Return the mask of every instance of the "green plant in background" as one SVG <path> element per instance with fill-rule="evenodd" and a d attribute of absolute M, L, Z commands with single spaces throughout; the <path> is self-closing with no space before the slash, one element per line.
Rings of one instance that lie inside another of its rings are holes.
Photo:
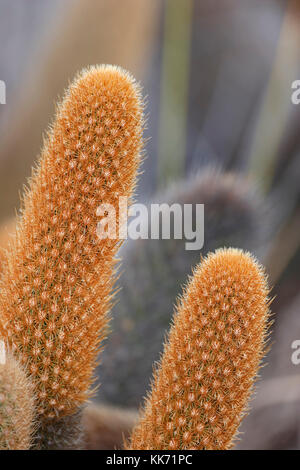
<path fill-rule="evenodd" d="M 187 117 L 190 51 L 193 7 L 193 0 L 168 0 L 165 2 L 164 15 L 164 32 L 162 58 L 162 70 L 160 106 L 160 117 L 158 151 L 158 170 L 157 177 L 159 187 L 163 187 L 168 183 L 182 177 L 185 171 L 186 135 Z"/>

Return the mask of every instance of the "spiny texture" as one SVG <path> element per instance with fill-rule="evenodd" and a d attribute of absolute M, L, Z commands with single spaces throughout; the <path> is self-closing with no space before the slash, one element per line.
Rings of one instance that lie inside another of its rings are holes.
<path fill-rule="evenodd" d="M 237 249 L 221 249 L 212 254 L 208 255 L 197 268 L 184 293 L 176 312 L 160 364 L 155 374 L 151 393 L 146 401 L 144 415 L 133 432 L 129 449 L 227 449 L 232 446 L 234 437 L 240 424 L 265 347 L 268 312 L 268 290 L 264 272 L 252 256 Z"/>
<path fill-rule="evenodd" d="M 185 246 L 186 240 L 128 240 L 122 249 L 125 269 L 119 281 L 122 288 L 118 294 L 118 300 L 113 310 L 111 335 L 104 350 L 98 373 L 102 384 L 98 391 L 98 398 L 107 402 L 125 406 L 138 406 L 145 395 L 152 372 L 153 363 L 159 359 L 165 335 L 171 320 L 173 303 L 187 277 L 199 261 L 199 250 L 186 251 Z M 204 246 L 200 253 L 204 255 L 222 246 L 233 246 L 255 252 L 263 248 L 268 237 L 264 227 L 273 225 L 270 220 L 272 212 L 266 210 L 268 203 L 260 198 L 252 184 L 244 176 L 233 173 L 225 173 L 209 167 L 185 181 L 178 183 L 154 199 L 154 203 L 185 204 L 204 204 L 205 216 L 204 224 L 205 234 Z"/>
<path fill-rule="evenodd" d="M 0 333 L 16 346 L 20 357 L 28 363 L 28 368 L 36 384 L 38 405 L 38 413 L 48 419 L 72 414 L 88 397 L 100 344 L 106 333 L 107 313 L 111 305 L 115 266 L 115 255 L 120 244 L 118 239 L 100 239 L 97 234 L 97 207 L 102 203 L 110 203 L 115 207 L 118 222 L 119 195 L 131 198 L 135 185 L 142 144 L 142 102 L 139 88 L 129 74 L 116 67 L 100 66 L 83 71 L 70 87 L 58 109 L 57 115 L 43 150 L 39 164 L 32 176 L 29 189 L 24 198 L 22 217 L 19 221 L 14 245 L 9 251 L 7 259 L 8 265 L 3 274 L 0 284 Z"/>
<path fill-rule="evenodd" d="M 45 449 L 50 450 L 82 450 L 85 446 L 85 441 L 82 423 L 82 410 L 80 409 L 72 415 L 64 416 L 57 420 L 52 419 L 50 418 L 41 422 L 35 434 L 32 449 L 37 450 L 41 450 Z"/>
<path fill-rule="evenodd" d="M 24 370 L 11 353 L 8 353 L 4 364 L 0 363 L 0 450 L 24 450 L 29 449 L 32 442 L 32 438 L 34 429 L 34 412 L 35 414 L 34 402 L 33 385 L 26 375 Z"/>
<path fill-rule="evenodd" d="M 13 218 L 6 221 L 0 226 L 0 275 L 4 267 L 5 255 L 5 251 L 7 248 L 12 237 L 12 235 L 15 231 L 15 229 L 16 223 L 14 218 Z"/>

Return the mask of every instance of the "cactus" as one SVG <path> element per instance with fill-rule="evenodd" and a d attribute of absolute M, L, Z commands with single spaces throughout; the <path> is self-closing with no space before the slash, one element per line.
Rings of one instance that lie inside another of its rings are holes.
<path fill-rule="evenodd" d="M 34 417 L 35 407 L 33 389 L 33 385 L 21 366 L 10 351 L 6 355 L 5 360 L 0 362 L 0 450 L 24 450 L 29 449 L 33 441 L 34 425 Z"/>
<path fill-rule="evenodd" d="M 26 364 L 35 384 L 38 418 L 43 435 L 37 442 L 53 442 L 53 427 L 68 429 L 60 419 L 75 414 L 91 395 L 91 386 L 94 380 L 93 374 L 100 346 L 107 332 L 108 312 L 111 306 L 116 265 L 115 255 L 120 245 L 120 239 L 100 239 L 97 235 L 97 208 L 101 202 L 112 204 L 115 208 L 118 222 L 119 206 L 119 195 L 131 198 L 135 185 L 142 146 L 143 106 L 139 87 L 130 75 L 119 68 L 110 66 L 102 66 L 86 69 L 75 79 L 58 108 L 56 118 L 44 146 L 38 166 L 34 171 L 24 198 L 22 214 L 17 227 L 16 238 L 7 255 L 7 262 L 0 283 L 0 334 L 16 347 L 20 359 Z M 69 436 L 62 437 L 62 447 L 71 445 Z M 44 436 L 49 428 L 49 436 Z"/>
<path fill-rule="evenodd" d="M 81 408 L 74 413 L 75 414 L 63 416 L 57 420 L 55 419 L 41 420 L 38 428 L 34 436 L 34 441 L 32 447 L 35 450 L 41 450 L 45 449 L 50 450 L 80 450 L 84 448 L 85 444 L 85 434 L 82 423 L 83 417 L 83 408 Z"/>
<path fill-rule="evenodd" d="M 129 450 L 140 449 L 229 449 L 233 444 L 238 427 L 245 412 L 255 377 L 265 350 L 269 312 L 268 289 L 264 271 L 252 256 L 237 249 L 220 249 L 213 254 L 209 254 L 195 270 L 193 277 L 188 284 L 178 305 L 159 366 L 155 372 L 151 392 L 146 401 L 142 417 L 133 431 L 130 441 L 125 446 Z"/>
<path fill-rule="evenodd" d="M 112 321 L 112 331 L 108 342 L 103 352 L 102 360 L 98 370 L 102 385 L 98 390 L 98 399 L 118 405 L 138 407 L 146 391 L 152 372 L 152 365 L 159 357 L 165 333 L 169 327 L 173 302 L 186 278 L 199 260 L 199 251 L 186 251 L 185 240 L 169 240 L 130 240 L 123 246 L 124 272 L 120 279 L 121 290 L 118 294 L 118 300 L 113 310 Z M 225 173 L 212 168 L 208 168 L 200 173 L 184 182 L 176 184 L 165 192 L 158 195 L 153 202 L 205 204 L 205 242 L 200 254 L 204 255 L 221 246 L 233 246 L 249 250 L 257 255 L 269 236 L 264 226 L 272 227 L 270 212 L 266 210 L 267 202 L 260 199 L 251 183 L 244 176 L 232 173 Z"/>
<path fill-rule="evenodd" d="M 135 420 L 135 414 L 97 407 L 93 417 L 85 409 L 86 402 L 93 393 L 94 371 L 107 331 L 116 275 L 116 255 L 121 245 L 119 237 L 100 239 L 97 233 L 97 207 L 103 202 L 115 208 L 118 234 L 119 196 L 125 196 L 131 201 L 142 151 L 143 105 L 139 87 L 127 73 L 116 67 L 102 66 L 85 70 L 75 79 L 58 108 L 57 115 L 44 146 L 40 160 L 25 194 L 15 236 L 4 256 L 0 281 L 0 334 L 8 343 L 21 365 L 9 354 L 7 363 L 0 365 L 0 448 L 73 449 L 119 445 L 122 432 L 128 433 Z M 247 404 L 266 344 L 269 311 L 268 290 L 264 272 L 252 256 L 237 249 L 222 249 L 207 257 L 196 269 L 178 305 L 169 336 L 140 420 L 135 427 L 129 441 L 124 443 L 125 449 L 227 449 L 232 446 L 241 420 L 247 409 Z M 174 240 L 136 243 L 138 252 L 128 250 L 125 254 L 129 267 L 129 287 L 121 304 L 132 316 L 120 318 L 125 331 L 139 315 L 142 319 L 149 315 L 148 332 L 142 331 L 140 354 L 148 336 L 156 349 L 167 323 L 169 302 L 198 254 L 183 250 L 185 241 Z M 238 177 L 209 172 L 192 180 L 168 194 L 169 202 L 206 204 L 206 248 L 244 238 L 256 245 L 260 235 L 255 224 L 258 207 Z M 153 290 L 149 280 L 158 287 L 167 279 L 160 298 L 153 299 Z M 131 287 L 136 279 L 141 287 L 137 290 L 145 305 L 132 295 Z M 129 369 L 113 366 L 113 370 L 130 377 Z M 143 366 L 145 381 L 151 349 Z M 123 354 L 124 348 L 118 348 L 118 355 Z"/>
<path fill-rule="evenodd" d="M 15 220 L 16 219 L 12 218 L 3 223 L 0 227 L 0 275 L 4 267 L 5 257 L 5 251 L 7 248 L 12 237 L 12 235 L 15 231 Z"/>

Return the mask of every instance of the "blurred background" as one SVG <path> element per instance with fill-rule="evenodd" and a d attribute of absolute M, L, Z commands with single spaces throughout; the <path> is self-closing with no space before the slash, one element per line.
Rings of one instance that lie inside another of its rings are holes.
<path fill-rule="evenodd" d="M 6 82 L 6 104 L 0 104 L 0 244 L 5 245 L 6 234 L 14 230 L 14 215 L 19 206 L 20 192 L 41 149 L 44 133 L 52 119 L 56 101 L 78 70 L 90 64 L 103 63 L 118 64 L 133 73 L 142 84 L 147 100 L 146 156 L 137 194 L 138 201 L 147 202 L 153 198 L 168 199 L 164 192 L 171 184 L 175 203 L 178 181 L 180 200 L 186 200 L 186 192 L 202 183 L 200 174 L 234 175 L 233 184 L 244 178 L 253 189 L 250 196 L 256 198 L 252 207 L 250 234 L 257 244 L 252 249 L 266 266 L 272 287 L 274 322 L 271 338 L 272 349 L 267 358 L 249 415 L 243 423 L 237 448 L 300 449 L 300 366 L 292 363 L 292 342 L 300 338 L 300 209 L 299 205 L 300 157 L 300 107 L 291 103 L 292 82 L 300 78 L 300 0 L 119 0 L 0 0 L 0 79 Z M 105 366 L 108 352 L 103 361 L 103 374 L 99 371 L 103 392 L 99 391 L 99 401 L 137 408 L 150 377 L 147 371 L 141 378 L 134 362 L 144 358 L 142 348 L 134 354 L 137 328 L 141 331 L 150 314 L 146 307 L 138 317 L 123 318 L 124 330 L 132 340 L 122 345 L 117 335 L 112 339 L 115 350 L 132 361 L 136 376 L 127 375 L 124 380 L 131 381 L 132 388 L 118 384 L 118 356 L 108 367 L 113 371 L 114 389 L 110 388 Z M 124 256 L 123 288 L 127 296 L 142 296 L 144 287 L 135 282 L 133 295 L 130 289 L 138 255 L 131 247 Z M 165 290 L 158 294 L 166 298 L 165 304 L 157 297 L 157 304 L 167 307 L 157 342 L 161 342 L 172 311 L 173 300 Z M 240 211 L 231 229 L 235 232 L 234 245 L 249 248 L 245 240 L 249 234 L 239 232 L 242 219 Z M 177 285 L 178 269 L 184 279 L 190 270 L 178 263 L 168 274 L 168 282 L 179 292 Z M 228 239 L 223 233 L 215 239 L 213 234 L 205 241 L 211 250 L 223 245 Z M 219 230 L 226 214 L 220 206 L 224 202 L 221 196 L 212 209 L 220 219 Z M 144 278 L 152 298 L 158 293 L 152 286 L 154 274 Z M 209 213 L 211 200 L 201 186 L 199 203 L 208 201 Z M 232 201 L 231 186 L 227 178 L 225 195 L 227 203 Z M 149 363 L 158 358 L 159 348 L 155 343 Z M 182 247 L 166 255 L 180 260 Z M 116 310 L 115 329 L 119 329 L 118 318 L 124 314 Z M 242 182 L 233 197 L 239 197 L 243 187 Z M 242 212 L 247 196 L 243 195 Z M 162 250 L 153 245 L 161 257 Z M 196 173 L 200 181 L 192 180 Z M 263 237 L 255 237 L 263 230 Z"/>

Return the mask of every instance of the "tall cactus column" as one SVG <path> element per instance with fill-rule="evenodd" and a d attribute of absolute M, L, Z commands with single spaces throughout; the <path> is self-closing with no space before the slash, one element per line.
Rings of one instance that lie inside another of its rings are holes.
<path fill-rule="evenodd" d="M 16 347 L 18 355 L 27 366 L 36 386 L 37 410 L 41 430 L 38 437 L 40 447 L 73 447 L 67 434 L 72 435 L 70 416 L 76 417 L 80 408 L 91 394 L 91 387 L 99 349 L 107 331 L 108 315 L 113 293 L 115 256 L 120 244 L 120 239 L 100 239 L 97 235 L 97 207 L 102 203 L 109 203 L 114 207 L 118 217 L 119 195 L 131 198 L 135 185 L 142 147 L 143 105 L 139 87 L 128 73 L 116 67 L 102 66 L 86 69 L 75 79 L 58 108 L 56 117 L 44 146 L 38 166 L 34 171 L 24 198 L 22 215 L 19 220 L 15 242 L 9 251 L 0 285 L 0 334 Z M 61 441 L 56 442 L 55 434 Z"/>

